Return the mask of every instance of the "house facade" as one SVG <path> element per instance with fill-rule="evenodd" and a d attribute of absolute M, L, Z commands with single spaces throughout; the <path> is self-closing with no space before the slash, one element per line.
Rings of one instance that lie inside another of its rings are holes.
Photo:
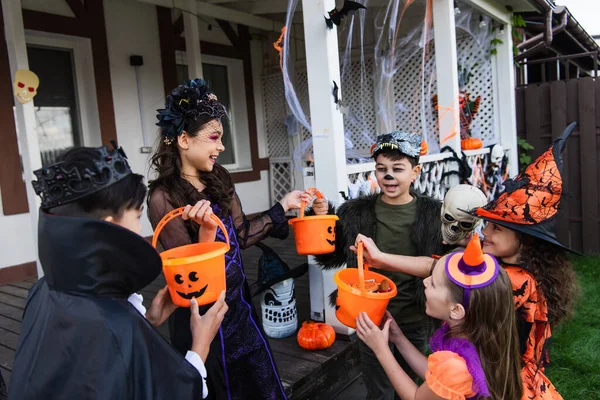
<path fill-rule="evenodd" d="M 385 130 L 376 99 L 382 88 L 373 80 L 378 60 L 373 52 L 379 15 L 392 2 L 375 0 L 365 3 L 370 10 L 364 20 L 362 60 L 355 44 L 346 52 L 347 26 L 355 16 L 348 16 L 339 27 L 327 28 L 322 18 L 336 5 L 330 1 L 131 0 L 2 0 L 3 38 L 0 49 L 0 117 L 3 121 L 0 171 L 0 282 L 36 275 L 37 199 L 31 188 L 32 171 L 53 160 L 62 150 L 76 145 L 97 146 L 115 139 L 126 151 L 133 170 L 150 178 L 149 159 L 157 142 L 156 111 L 164 105 L 165 94 L 184 79 L 201 76 L 210 81 L 217 95 L 229 107 L 232 117 L 225 140 L 227 150 L 219 160 L 231 171 L 246 214 L 264 211 L 286 191 L 316 186 L 337 204 L 371 186 L 374 165 L 367 160 L 372 138 Z M 423 171 L 416 187 L 439 198 L 457 181 L 460 161 L 471 168 L 469 182 L 481 184 L 495 144 L 501 144 L 500 158 L 505 157 L 507 174 L 517 172 L 517 150 L 514 102 L 514 71 L 511 22 L 512 12 L 541 12 L 537 0 L 418 0 L 398 3 L 407 6 L 401 36 L 430 17 L 431 37 L 428 75 L 419 72 L 423 56 L 408 57 L 390 81 L 393 88 L 388 107 L 399 107 L 391 129 L 407 127 L 423 132 L 430 151 L 422 157 Z M 483 31 L 496 43 L 470 81 L 467 91 L 483 98 L 480 113 L 473 125 L 484 145 L 479 149 L 462 151 L 460 137 L 461 59 L 468 60 L 480 51 L 473 38 Z M 309 117 L 312 133 L 304 127 L 289 103 L 280 57 L 273 46 L 285 25 L 290 32 L 294 88 L 304 113 Z M 31 70 L 41 79 L 32 103 L 15 102 L 13 82 L 17 70 Z M 339 97 L 353 110 L 363 109 L 360 129 L 353 125 L 332 96 L 332 81 L 340 84 Z M 473 16 L 469 26 L 461 21 L 457 8 Z M 352 89 L 362 76 L 369 79 L 360 92 Z M 429 83 L 427 95 L 415 96 L 427 78 Z M 152 228 L 144 216 L 143 235 L 151 236 Z M 417 97 L 419 106 L 405 106 Z"/>

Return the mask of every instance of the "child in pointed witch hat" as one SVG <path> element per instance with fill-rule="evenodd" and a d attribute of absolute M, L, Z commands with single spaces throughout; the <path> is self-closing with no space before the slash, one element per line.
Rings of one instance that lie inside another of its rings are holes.
<path fill-rule="evenodd" d="M 429 342 L 432 354 L 427 357 L 419 352 L 409 341 L 388 312 L 382 329 L 378 328 L 364 312 L 357 319 L 357 331 L 359 338 L 373 350 L 395 389 L 400 399 L 445 399 L 460 400 L 469 398 L 516 399 L 522 396 L 516 317 L 513 310 L 511 283 L 506 273 L 494 257 L 482 252 L 479 236 L 475 234 L 464 251 L 452 253 L 435 262 L 431 276 L 425 279 L 426 311 L 429 316 L 443 321 L 442 327 L 437 330 Z M 393 343 L 410 365 L 426 382 L 420 386 L 412 381 L 393 356 L 388 343 Z"/>
<path fill-rule="evenodd" d="M 575 273 L 567 257 L 567 251 L 572 251 L 557 240 L 555 230 L 562 194 L 562 154 L 567 140 L 575 126 L 573 122 L 547 150 L 514 179 L 505 182 L 505 191 L 495 200 L 483 207 L 474 210 L 473 214 L 487 221 L 484 232 L 483 250 L 497 257 L 508 274 L 512 283 L 514 300 L 518 318 L 519 337 L 523 362 L 522 373 L 524 388 L 524 399 L 558 399 L 562 398 L 544 374 L 544 368 L 549 362 L 547 345 L 551 334 L 551 328 L 571 315 L 576 291 Z"/>

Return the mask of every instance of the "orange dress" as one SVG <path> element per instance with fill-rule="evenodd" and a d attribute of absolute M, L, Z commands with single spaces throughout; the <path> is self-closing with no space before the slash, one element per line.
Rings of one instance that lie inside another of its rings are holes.
<path fill-rule="evenodd" d="M 544 373 L 545 365 L 549 363 L 549 356 L 547 346 L 552 333 L 548 319 L 547 302 L 542 292 L 538 290 L 536 281 L 530 273 L 519 267 L 513 266 L 503 266 L 512 283 L 514 301 L 518 320 L 519 335 L 523 365 L 521 372 L 523 383 L 523 395 L 522 400 L 562 400 L 562 397 Z"/>
<path fill-rule="evenodd" d="M 465 359 L 451 351 L 443 350 L 432 353 L 428 358 L 428 369 L 426 372 L 426 382 L 429 388 L 437 395 L 445 399 L 452 400 L 463 400 L 474 397 L 477 393 L 473 392 L 473 378 L 468 369 Z"/>

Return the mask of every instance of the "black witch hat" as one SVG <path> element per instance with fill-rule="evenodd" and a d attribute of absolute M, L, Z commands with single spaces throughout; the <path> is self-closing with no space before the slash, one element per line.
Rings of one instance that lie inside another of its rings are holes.
<path fill-rule="evenodd" d="M 555 232 L 558 212 L 562 197 L 562 174 L 563 166 L 562 153 L 566 145 L 566 141 L 576 125 L 574 121 L 565 130 L 552 144 L 548 150 L 541 155 L 514 179 L 510 179 L 505 182 L 505 191 L 499 195 L 497 199 L 482 207 L 475 209 L 472 214 L 490 222 L 506 227 L 510 229 L 551 243 L 572 252 L 575 252 L 557 241 Z"/>

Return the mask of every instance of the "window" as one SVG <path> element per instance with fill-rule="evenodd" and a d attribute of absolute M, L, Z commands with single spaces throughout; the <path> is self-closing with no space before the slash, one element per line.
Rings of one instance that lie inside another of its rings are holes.
<path fill-rule="evenodd" d="M 38 75 L 40 82 L 38 92 L 33 101 L 37 125 L 36 129 L 41 153 L 42 163 L 45 166 L 53 163 L 62 152 L 74 146 L 87 146 L 96 147 L 101 145 L 100 124 L 96 92 L 91 42 L 89 38 L 74 37 L 30 30 L 25 30 L 29 69 Z"/>
<path fill-rule="evenodd" d="M 58 155 L 68 149 L 82 144 L 80 111 L 77 102 L 75 86 L 75 74 L 73 62 L 73 52 L 68 49 L 58 49 L 33 46 L 29 45 L 27 49 L 30 70 L 36 73 L 40 80 L 40 84 L 43 90 L 40 90 L 34 99 L 36 121 L 37 125 L 36 129 L 41 153 L 42 164 L 46 166 L 54 163 Z"/>
<path fill-rule="evenodd" d="M 230 116 L 229 120 L 223 122 L 224 136 L 223 134 L 223 143 L 226 150 L 219 155 L 219 163 L 232 172 L 252 169 L 249 139 L 248 123 L 242 61 L 206 55 L 202 55 L 202 66 L 204 78 L 209 84 L 221 103 L 225 105 Z M 177 79 L 179 83 L 189 79 L 187 63 L 185 52 L 177 52 Z"/>
<path fill-rule="evenodd" d="M 230 92 L 227 67 L 222 65 L 207 64 L 203 62 L 202 67 L 205 81 L 209 83 L 212 90 L 217 96 L 219 100 L 226 108 L 229 112 L 231 111 Z M 225 150 L 219 156 L 219 163 L 223 165 L 236 165 L 232 136 L 231 120 L 223 121 L 223 143 Z M 188 70 L 187 65 L 177 65 L 178 82 L 183 83 L 188 77 Z"/>

